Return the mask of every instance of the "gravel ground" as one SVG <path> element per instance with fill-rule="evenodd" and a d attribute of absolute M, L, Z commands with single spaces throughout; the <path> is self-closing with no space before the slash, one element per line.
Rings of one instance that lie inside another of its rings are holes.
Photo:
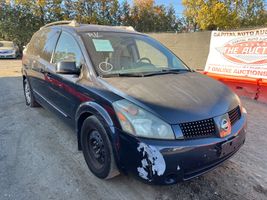
<path fill-rule="evenodd" d="M 142 183 L 130 176 L 123 175 L 108 181 L 101 180 L 93 176 L 88 169 L 81 153 L 77 149 L 76 137 L 73 131 L 50 112 L 42 108 L 29 108 L 25 106 L 22 88 L 22 82 L 20 74 L 21 60 L 0 60 L 0 159 L 0 200 L 19 199 L 31 200 L 42 199 L 115 199 L 123 199 L 127 200 L 134 199 L 155 199 L 159 200 L 176 199 L 242 199 L 247 200 L 258 199 L 267 200 L 267 105 L 243 98 L 243 104 L 247 109 L 249 114 L 247 139 L 245 144 L 235 156 L 221 166 L 209 173 L 193 180 L 170 186 L 153 186 Z"/>

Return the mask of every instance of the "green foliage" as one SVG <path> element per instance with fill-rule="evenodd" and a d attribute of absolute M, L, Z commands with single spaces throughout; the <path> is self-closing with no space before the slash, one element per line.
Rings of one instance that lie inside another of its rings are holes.
<path fill-rule="evenodd" d="M 0 0 L 0 38 L 7 40 L 13 40 L 20 46 L 25 45 L 30 39 L 33 33 L 37 31 L 42 26 L 47 23 L 60 20 L 70 20 L 74 19 L 82 23 L 112 25 L 117 25 L 132 26 L 137 30 L 142 32 L 161 31 L 179 31 L 181 28 L 181 22 L 176 17 L 174 8 L 171 6 L 168 8 L 162 5 L 155 5 L 153 0 L 135 0 L 133 5 L 130 5 L 127 0 L 126 0 L 120 4 L 118 0 L 111 1 L 107 0 L 12 0 L 6 1 Z"/>
<path fill-rule="evenodd" d="M 16 42 L 21 48 L 28 41 L 29 41 L 32 35 L 32 33 L 36 32 L 39 28 L 41 26 L 44 24 L 40 17 L 33 15 L 33 14 L 29 8 L 29 7 L 21 5 L 17 5 L 13 6 L 5 5 L 1 4 L 3 5 L 0 8 L 0 38 L 4 39 L 5 40 L 10 40 Z"/>
<path fill-rule="evenodd" d="M 126 0 L 120 4 L 118 0 L 108 1 L 110 0 L 0 0 L 0 39 L 10 40 L 14 41 L 21 47 L 29 41 L 33 33 L 37 31 L 42 26 L 47 23 L 60 20 L 70 20 L 75 19 L 79 22 L 84 23 L 96 24 L 132 26 L 137 30 L 141 32 L 160 32 L 188 30 L 190 29 L 197 30 L 197 28 L 204 30 L 221 29 L 229 29 L 243 27 L 260 26 L 267 25 L 267 15 L 264 6 L 263 0 L 194 0 L 183 0 L 185 18 L 181 19 L 177 18 L 174 7 L 172 6 L 167 7 L 163 5 L 156 5 L 154 0 L 134 0 L 132 5 Z"/>
<path fill-rule="evenodd" d="M 241 21 L 241 26 L 245 27 L 256 26 L 267 25 L 267 12 L 264 8 L 264 2 L 261 0 L 253 0 L 255 1 L 247 0 L 243 0 L 243 4 L 245 8 L 242 13 L 243 17 Z"/>
<path fill-rule="evenodd" d="M 207 30 L 222 29 L 224 30 L 236 28 L 241 28 L 257 26 L 262 26 L 267 25 L 267 16 L 266 11 L 264 8 L 264 1 L 262 0 L 226 0 L 183 0 L 182 2 L 185 7 L 184 13 L 189 23 L 194 31 L 198 28 L 202 30 Z"/>

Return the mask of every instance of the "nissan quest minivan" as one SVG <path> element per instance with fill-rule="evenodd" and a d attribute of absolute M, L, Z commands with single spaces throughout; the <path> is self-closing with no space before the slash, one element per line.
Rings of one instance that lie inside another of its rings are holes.
<path fill-rule="evenodd" d="M 188 68 L 182 61 L 163 45 L 146 35 L 135 31 L 130 27 L 119 27 L 79 24 L 74 21 L 61 21 L 46 25 L 36 32 L 25 49 L 22 61 L 23 84 L 26 103 L 29 107 L 41 106 L 51 110 L 75 129 L 78 149 L 82 151 L 86 162 L 92 173 L 99 178 L 106 179 L 116 176 L 120 172 L 134 174 L 142 180 L 148 183 L 159 184 L 173 184 L 179 181 L 189 180 L 215 168 L 235 154 L 245 142 L 247 114 L 238 97 L 224 85 L 219 82 Z"/>

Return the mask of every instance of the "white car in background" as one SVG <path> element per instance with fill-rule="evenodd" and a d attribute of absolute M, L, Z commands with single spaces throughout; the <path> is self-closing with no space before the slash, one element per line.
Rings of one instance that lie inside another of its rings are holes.
<path fill-rule="evenodd" d="M 10 41 L 0 41 L 0 58 L 17 58 L 19 54 L 19 48 L 14 42 Z"/>

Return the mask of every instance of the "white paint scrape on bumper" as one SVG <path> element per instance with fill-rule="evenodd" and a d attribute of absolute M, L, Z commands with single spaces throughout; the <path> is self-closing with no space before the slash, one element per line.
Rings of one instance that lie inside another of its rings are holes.
<path fill-rule="evenodd" d="M 164 174 L 166 168 L 166 164 L 164 159 L 162 155 L 155 147 L 147 145 L 146 144 L 141 142 L 138 147 L 137 150 L 142 153 L 143 158 L 141 161 L 141 166 L 138 167 L 137 170 L 139 174 L 140 177 L 146 180 L 151 181 L 151 176 L 150 178 L 149 173 L 148 168 L 151 167 L 152 174 L 155 175 L 160 176 Z"/>

